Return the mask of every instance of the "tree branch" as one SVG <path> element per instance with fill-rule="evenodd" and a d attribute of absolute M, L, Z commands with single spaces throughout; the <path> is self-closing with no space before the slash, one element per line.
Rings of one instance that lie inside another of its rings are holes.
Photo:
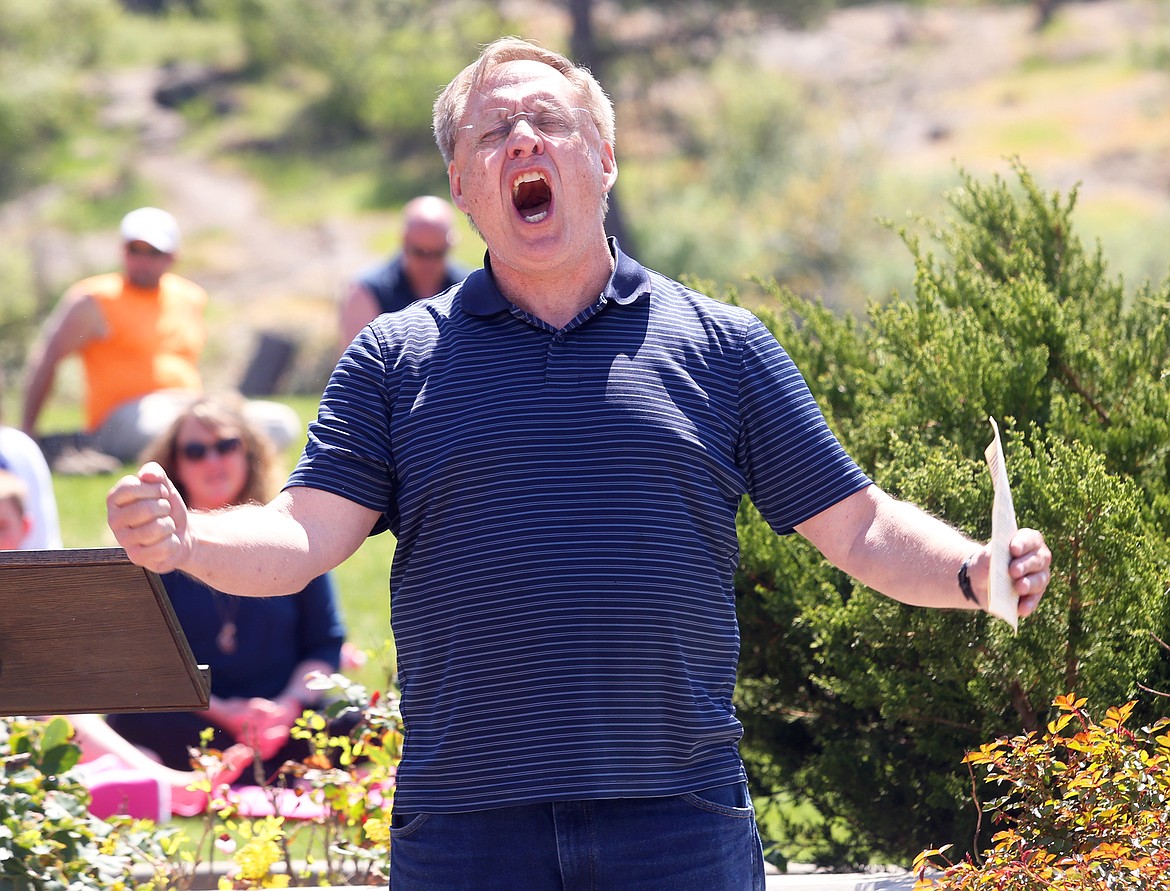
<path fill-rule="evenodd" d="M 1062 358 L 1057 365 L 1061 377 L 1067 385 L 1085 401 L 1095 412 L 1105 427 L 1111 426 L 1111 420 L 1105 408 L 1085 389 L 1072 369 Z"/>
<path fill-rule="evenodd" d="M 1039 719 L 1028 698 L 1027 694 L 1017 680 L 1012 680 L 1008 690 L 1010 700 L 1018 715 L 1025 730 L 1036 733 L 1040 728 Z"/>

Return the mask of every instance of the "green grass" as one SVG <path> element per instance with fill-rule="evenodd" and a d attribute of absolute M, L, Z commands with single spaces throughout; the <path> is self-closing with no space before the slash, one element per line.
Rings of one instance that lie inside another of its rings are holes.
<path fill-rule="evenodd" d="M 229 18 L 216 19 L 192 16 L 181 9 L 179 4 L 169 4 L 167 15 L 118 15 L 112 28 L 106 34 L 105 58 L 117 60 L 120 65 L 145 67 L 163 65 L 177 61 L 202 63 L 224 67 L 240 64 L 244 57 L 244 49 L 237 28 Z"/>

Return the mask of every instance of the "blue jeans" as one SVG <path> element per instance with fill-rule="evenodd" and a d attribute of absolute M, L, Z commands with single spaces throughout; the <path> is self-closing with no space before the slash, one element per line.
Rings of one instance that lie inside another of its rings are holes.
<path fill-rule="evenodd" d="M 676 796 L 657 798 L 581 800 L 501 808 L 461 814 L 394 814 L 391 833 L 391 891 L 516 891 L 721 891 L 763 891 L 765 884 L 761 845 L 745 783 Z"/>

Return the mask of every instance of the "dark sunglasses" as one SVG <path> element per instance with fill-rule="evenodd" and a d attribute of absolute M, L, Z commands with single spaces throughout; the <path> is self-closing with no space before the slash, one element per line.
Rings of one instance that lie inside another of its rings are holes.
<path fill-rule="evenodd" d="M 135 256 L 141 256 L 158 257 L 165 256 L 166 252 L 160 250 L 148 244 L 134 242 L 126 245 L 126 252 Z"/>
<path fill-rule="evenodd" d="M 241 447 L 243 441 L 238 437 L 233 437 L 218 440 L 210 445 L 198 442 L 192 442 L 176 446 L 178 454 L 190 461 L 197 462 L 203 460 L 213 450 L 218 456 L 224 456 L 234 452 Z"/>
<path fill-rule="evenodd" d="M 449 249 L 445 248 L 434 250 L 428 250 L 412 245 L 406 245 L 405 252 L 410 255 L 420 259 L 437 260 L 446 257 Z"/>

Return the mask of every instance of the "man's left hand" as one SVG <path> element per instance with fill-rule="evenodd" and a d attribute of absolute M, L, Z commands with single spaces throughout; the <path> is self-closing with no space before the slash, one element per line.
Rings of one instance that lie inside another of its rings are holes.
<path fill-rule="evenodd" d="M 1023 528 L 1016 531 L 1010 543 L 1009 548 L 1012 559 L 1008 567 L 1014 590 L 1019 597 L 1018 614 L 1021 618 L 1027 616 L 1034 611 L 1049 583 L 1052 555 L 1041 533 L 1035 529 Z"/>

